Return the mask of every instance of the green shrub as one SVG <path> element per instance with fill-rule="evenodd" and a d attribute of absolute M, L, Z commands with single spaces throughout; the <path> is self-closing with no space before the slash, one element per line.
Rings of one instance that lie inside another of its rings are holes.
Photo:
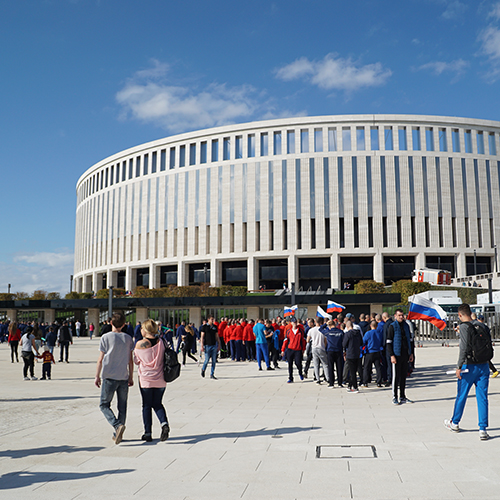
<path fill-rule="evenodd" d="M 373 280 L 363 280 L 358 282 L 355 286 L 355 290 L 356 294 L 376 294 L 385 293 L 385 287 L 384 283 L 377 282 Z"/>
<path fill-rule="evenodd" d="M 10 301 L 14 300 L 14 298 L 15 294 L 9 293 L 0 293 L 0 301 Z"/>

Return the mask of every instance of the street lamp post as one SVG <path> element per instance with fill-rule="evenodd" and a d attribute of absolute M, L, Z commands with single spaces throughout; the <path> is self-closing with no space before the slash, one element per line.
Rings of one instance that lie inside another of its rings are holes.
<path fill-rule="evenodd" d="M 474 275 L 477 276 L 477 262 L 476 249 L 474 249 Z"/>
<path fill-rule="evenodd" d="M 69 288 L 70 294 L 73 290 L 72 288 L 73 284 L 73 275 L 70 275 L 70 290 Z"/>

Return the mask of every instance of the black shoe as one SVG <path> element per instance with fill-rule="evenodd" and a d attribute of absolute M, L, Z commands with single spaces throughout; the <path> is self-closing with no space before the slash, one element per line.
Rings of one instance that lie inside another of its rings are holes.
<path fill-rule="evenodd" d="M 161 431 L 160 441 L 166 441 L 168 438 L 170 429 L 168 424 L 164 424 L 162 427 L 162 433 Z"/>
<path fill-rule="evenodd" d="M 152 442 L 152 437 L 151 433 L 146 433 L 142 435 L 141 440 L 148 442 Z"/>
<path fill-rule="evenodd" d="M 262 367 L 258 367 L 260 368 L 257 370 L 262 371 Z"/>
<path fill-rule="evenodd" d="M 216 380 L 218 379 L 214 376 L 216 375 L 211 375 L 210 378 Z"/>
<path fill-rule="evenodd" d="M 281 368 L 277 365 L 275 365 L 274 367 L 275 369 L 279 369 Z"/>
<path fill-rule="evenodd" d="M 202 370 L 201 372 L 201 376 L 204 377 L 205 377 L 205 370 Z"/>
<path fill-rule="evenodd" d="M 274 371 L 274 368 L 273 368 L 269 366 L 268 368 L 267 366 L 267 370 L 270 371 Z"/>

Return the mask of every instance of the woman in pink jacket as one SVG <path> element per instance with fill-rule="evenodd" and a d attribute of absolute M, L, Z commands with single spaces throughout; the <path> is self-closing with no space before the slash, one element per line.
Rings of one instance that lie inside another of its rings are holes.
<path fill-rule="evenodd" d="M 164 345 L 158 335 L 158 328 L 156 324 L 153 320 L 149 319 L 142 323 L 141 328 L 143 339 L 137 343 L 134 352 L 134 361 L 138 366 L 139 382 L 142 399 L 142 410 L 145 432 L 141 439 L 148 442 L 152 441 L 152 410 L 154 410 L 160 422 L 162 428 L 160 441 L 164 441 L 168 439 L 170 430 L 165 409 L 162 403 L 163 395 L 165 391 L 166 385 L 163 374 L 164 355 L 165 349 Z"/>

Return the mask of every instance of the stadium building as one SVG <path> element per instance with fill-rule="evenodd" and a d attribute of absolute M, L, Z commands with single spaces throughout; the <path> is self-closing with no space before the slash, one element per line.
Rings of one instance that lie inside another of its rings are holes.
<path fill-rule="evenodd" d="M 478 279 L 496 271 L 496 243 L 500 237 L 500 218 L 494 207 L 500 207 L 500 122 L 451 117 L 400 115 L 354 115 L 289 118 L 226 126 L 182 134 L 136 146 L 105 159 L 88 169 L 77 182 L 77 194 L 74 291 L 88 292 L 111 286 L 132 290 L 139 285 L 152 288 L 208 282 L 214 285 L 244 285 L 250 290 L 283 288 L 295 283 L 296 289 L 339 289 L 366 278 L 388 283 L 410 277 L 412 269 L 424 267 L 449 269 L 457 283 L 473 277 Z"/>

